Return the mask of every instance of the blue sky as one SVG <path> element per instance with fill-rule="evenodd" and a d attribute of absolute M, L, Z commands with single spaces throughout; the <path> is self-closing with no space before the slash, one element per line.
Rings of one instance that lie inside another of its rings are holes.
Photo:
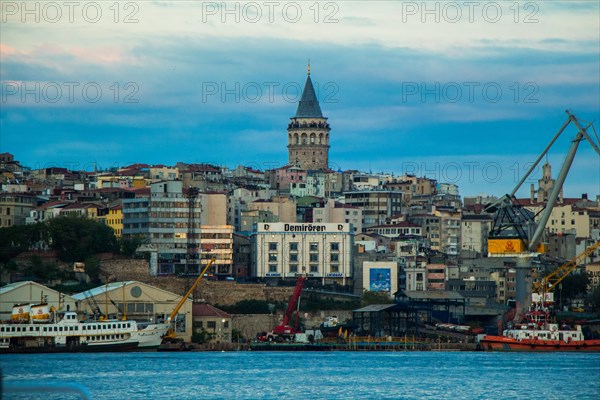
<path fill-rule="evenodd" d="M 271 16 L 266 2 L 228 2 L 226 11 L 219 2 L 137 2 L 81 2 L 74 10 L 43 8 L 25 14 L 20 3 L 2 4 L 0 46 L 0 152 L 10 151 L 25 165 L 35 168 L 53 165 L 88 169 L 121 166 L 136 162 L 171 164 L 178 162 L 207 162 L 234 167 L 241 164 L 263 169 L 287 163 L 286 128 L 304 84 L 308 57 L 323 111 L 332 126 L 330 159 L 333 169 L 352 169 L 399 174 L 409 172 L 459 184 L 462 195 L 501 194 L 508 192 L 566 119 L 565 109 L 570 109 L 583 121 L 600 120 L 600 10 L 597 2 L 481 2 L 472 10 L 463 2 L 427 2 L 391 2 L 277 2 Z M 567 196 L 600 195 L 600 159 L 587 143 L 582 143 L 564 189 Z M 576 131 L 571 125 L 548 155 L 556 173 Z M 529 184 L 519 194 L 527 197 Z"/>

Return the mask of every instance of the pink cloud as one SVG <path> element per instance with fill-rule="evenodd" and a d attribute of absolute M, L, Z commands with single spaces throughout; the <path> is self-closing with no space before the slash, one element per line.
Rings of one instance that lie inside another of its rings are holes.
<path fill-rule="evenodd" d="M 123 48 L 104 46 L 106 47 L 93 47 L 87 48 L 77 46 L 66 48 L 52 44 L 46 43 L 34 47 L 30 50 L 20 50 L 6 44 L 0 42 L 0 53 L 4 56 L 17 58 L 25 62 L 57 66 L 64 65 L 64 57 L 74 58 L 76 62 L 87 64 L 93 64 L 103 66 L 113 66 L 121 64 L 137 64 L 137 59 L 129 54 Z"/>

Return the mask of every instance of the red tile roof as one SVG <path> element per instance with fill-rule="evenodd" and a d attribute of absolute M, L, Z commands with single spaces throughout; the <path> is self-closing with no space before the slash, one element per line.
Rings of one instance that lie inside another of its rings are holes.
<path fill-rule="evenodd" d="M 192 315 L 195 317 L 211 317 L 228 318 L 233 317 L 229 314 L 209 304 L 205 303 L 194 303 L 193 306 Z"/>

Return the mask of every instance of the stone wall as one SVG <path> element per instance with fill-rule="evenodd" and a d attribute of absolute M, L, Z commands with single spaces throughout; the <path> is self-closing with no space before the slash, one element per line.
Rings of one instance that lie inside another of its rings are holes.
<path fill-rule="evenodd" d="M 268 287 L 263 284 L 240 284 L 236 282 L 224 281 L 214 281 L 202 280 L 193 294 L 194 299 L 202 299 L 210 304 L 231 305 L 243 300 L 264 300 L 270 302 L 288 302 L 293 293 L 294 287 Z M 104 260 L 101 265 L 103 280 L 107 276 L 109 281 L 116 281 L 137 280 L 180 295 L 184 295 L 189 287 L 194 283 L 195 278 L 180 278 L 172 276 L 156 277 L 149 274 L 148 261 L 144 260 Z"/>

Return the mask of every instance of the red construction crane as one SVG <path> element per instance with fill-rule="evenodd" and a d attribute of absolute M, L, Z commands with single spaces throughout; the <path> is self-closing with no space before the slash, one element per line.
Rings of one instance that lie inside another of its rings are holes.
<path fill-rule="evenodd" d="M 273 328 L 272 332 L 259 334 L 258 339 L 264 341 L 273 341 L 292 340 L 295 334 L 300 332 L 298 324 L 298 315 L 297 313 L 295 323 L 293 327 L 289 325 L 290 321 L 299 299 L 306 279 L 306 276 L 299 276 L 297 280 L 295 288 L 281 323 Z"/>

